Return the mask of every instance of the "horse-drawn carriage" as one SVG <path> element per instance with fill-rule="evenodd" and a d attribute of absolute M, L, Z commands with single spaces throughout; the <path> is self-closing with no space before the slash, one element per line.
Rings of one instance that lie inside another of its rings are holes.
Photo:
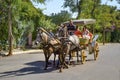
<path fill-rule="evenodd" d="M 98 53 L 99 49 L 97 41 L 96 41 L 98 37 L 98 35 L 96 35 L 93 39 L 91 44 L 88 44 L 90 43 L 86 41 L 88 40 L 83 39 L 79 39 L 76 35 L 72 35 L 68 37 L 60 37 L 62 38 L 56 37 L 55 39 L 55 37 L 50 35 L 50 33 L 43 28 L 40 28 L 37 35 L 36 42 L 36 43 L 40 42 L 43 46 L 44 56 L 45 54 L 45 59 L 46 65 L 45 63 L 45 68 L 46 70 L 49 62 L 49 58 L 53 52 L 54 54 L 54 63 L 55 65 L 55 60 L 56 54 L 60 55 L 58 57 L 60 64 L 60 72 L 61 72 L 63 67 L 69 68 L 68 67 L 66 61 L 66 59 L 65 59 L 68 54 L 69 56 L 69 61 L 70 63 L 71 55 L 72 51 L 76 51 L 77 61 L 79 61 L 79 57 L 81 57 L 81 60 L 80 60 L 82 64 L 87 60 L 85 59 L 86 57 L 85 53 L 86 47 L 89 47 L 90 46 L 92 51 L 94 54 L 94 60 L 96 60 L 98 56 Z M 76 25 L 87 24 L 91 24 L 95 23 L 95 20 L 93 19 L 85 19 L 83 20 L 73 20 L 73 23 Z M 67 22 L 63 23 L 66 25 L 69 23 Z M 79 55 L 79 51 L 81 51 L 81 55 Z M 55 43 L 55 44 L 53 43 L 54 41 Z M 85 45 L 89 45 L 87 46 Z"/>
<path fill-rule="evenodd" d="M 85 38 L 79 38 L 80 42 L 79 45 L 80 43 L 81 51 L 81 57 L 80 55 L 82 64 L 85 63 L 86 59 L 86 57 L 87 57 L 85 52 L 88 51 L 89 54 L 92 54 L 93 52 L 94 56 L 94 60 L 96 60 L 98 56 L 99 49 L 98 42 L 96 40 L 98 39 L 98 35 L 94 35 L 93 39 L 92 37 L 92 42 L 89 42 L 89 40 Z M 77 26 L 81 25 L 94 24 L 96 21 L 93 19 L 81 19 L 79 20 L 73 20 L 73 24 L 77 25 Z M 69 23 L 69 21 L 64 22 L 63 24 L 67 26 Z M 87 49 L 88 49 L 88 50 L 87 51 Z"/>

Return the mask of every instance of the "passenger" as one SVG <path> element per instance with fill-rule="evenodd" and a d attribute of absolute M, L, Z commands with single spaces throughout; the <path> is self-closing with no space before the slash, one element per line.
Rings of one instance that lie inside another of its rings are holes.
<path fill-rule="evenodd" d="M 72 20 L 70 20 L 69 25 L 67 27 L 68 33 L 69 35 L 73 35 L 76 29 L 76 27 L 73 23 Z"/>
<path fill-rule="evenodd" d="M 86 26 L 83 27 L 82 36 L 83 38 L 89 40 L 87 46 L 88 44 L 89 54 L 92 54 L 93 50 L 92 45 L 91 47 L 93 35 L 90 31 L 89 33 L 89 31 L 86 27 Z"/>
<path fill-rule="evenodd" d="M 89 42 L 92 42 L 93 34 L 90 32 L 89 31 L 86 27 L 87 26 L 84 26 L 82 32 L 82 38 L 89 39 Z"/>
<path fill-rule="evenodd" d="M 79 28 L 80 27 L 76 26 L 76 31 L 73 33 L 76 35 L 80 38 L 82 38 L 82 33 Z"/>

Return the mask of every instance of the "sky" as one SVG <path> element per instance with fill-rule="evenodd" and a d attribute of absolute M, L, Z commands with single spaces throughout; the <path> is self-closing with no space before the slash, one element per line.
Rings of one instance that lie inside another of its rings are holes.
<path fill-rule="evenodd" d="M 51 13 L 58 13 L 62 10 L 66 10 L 69 11 L 69 8 L 67 8 L 63 9 L 62 6 L 64 2 L 64 0 L 51 0 L 44 5 L 39 4 L 35 4 L 35 7 L 39 7 L 43 9 L 43 13 L 47 15 L 51 15 Z M 113 1 L 113 2 L 108 1 L 107 4 L 108 5 L 117 6 L 117 9 L 120 9 L 120 4 L 119 4 L 114 0 Z M 102 4 L 105 4 L 107 0 L 102 0 Z M 75 17 L 77 15 L 75 14 L 74 13 L 72 17 Z"/>

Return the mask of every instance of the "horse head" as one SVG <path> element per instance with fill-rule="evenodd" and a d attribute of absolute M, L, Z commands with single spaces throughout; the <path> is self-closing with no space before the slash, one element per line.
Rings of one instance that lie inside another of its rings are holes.
<path fill-rule="evenodd" d="M 41 30 L 39 29 L 35 30 L 37 31 L 37 33 L 35 41 L 35 45 L 36 45 L 41 42 Z"/>
<path fill-rule="evenodd" d="M 39 28 L 37 31 L 37 33 L 35 42 L 36 46 L 39 42 L 40 44 L 43 43 L 47 43 L 48 39 L 48 35 L 41 29 L 43 28 Z"/>

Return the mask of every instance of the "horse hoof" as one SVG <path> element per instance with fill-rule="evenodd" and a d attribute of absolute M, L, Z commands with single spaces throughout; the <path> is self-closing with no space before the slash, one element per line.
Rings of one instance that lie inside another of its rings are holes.
<path fill-rule="evenodd" d="M 60 68 L 59 72 L 61 73 L 62 71 Z"/>
<path fill-rule="evenodd" d="M 48 65 L 51 65 L 53 63 L 49 62 L 48 61 Z"/>
<path fill-rule="evenodd" d="M 67 65 L 66 69 L 70 68 L 68 67 Z"/>
<path fill-rule="evenodd" d="M 69 68 L 68 65 L 63 65 L 65 66 L 62 68 L 67 69 Z"/>
<path fill-rule="evenodd" d="M 44 68 L 44 70 L 47 70 L 47 68 Z"/>

